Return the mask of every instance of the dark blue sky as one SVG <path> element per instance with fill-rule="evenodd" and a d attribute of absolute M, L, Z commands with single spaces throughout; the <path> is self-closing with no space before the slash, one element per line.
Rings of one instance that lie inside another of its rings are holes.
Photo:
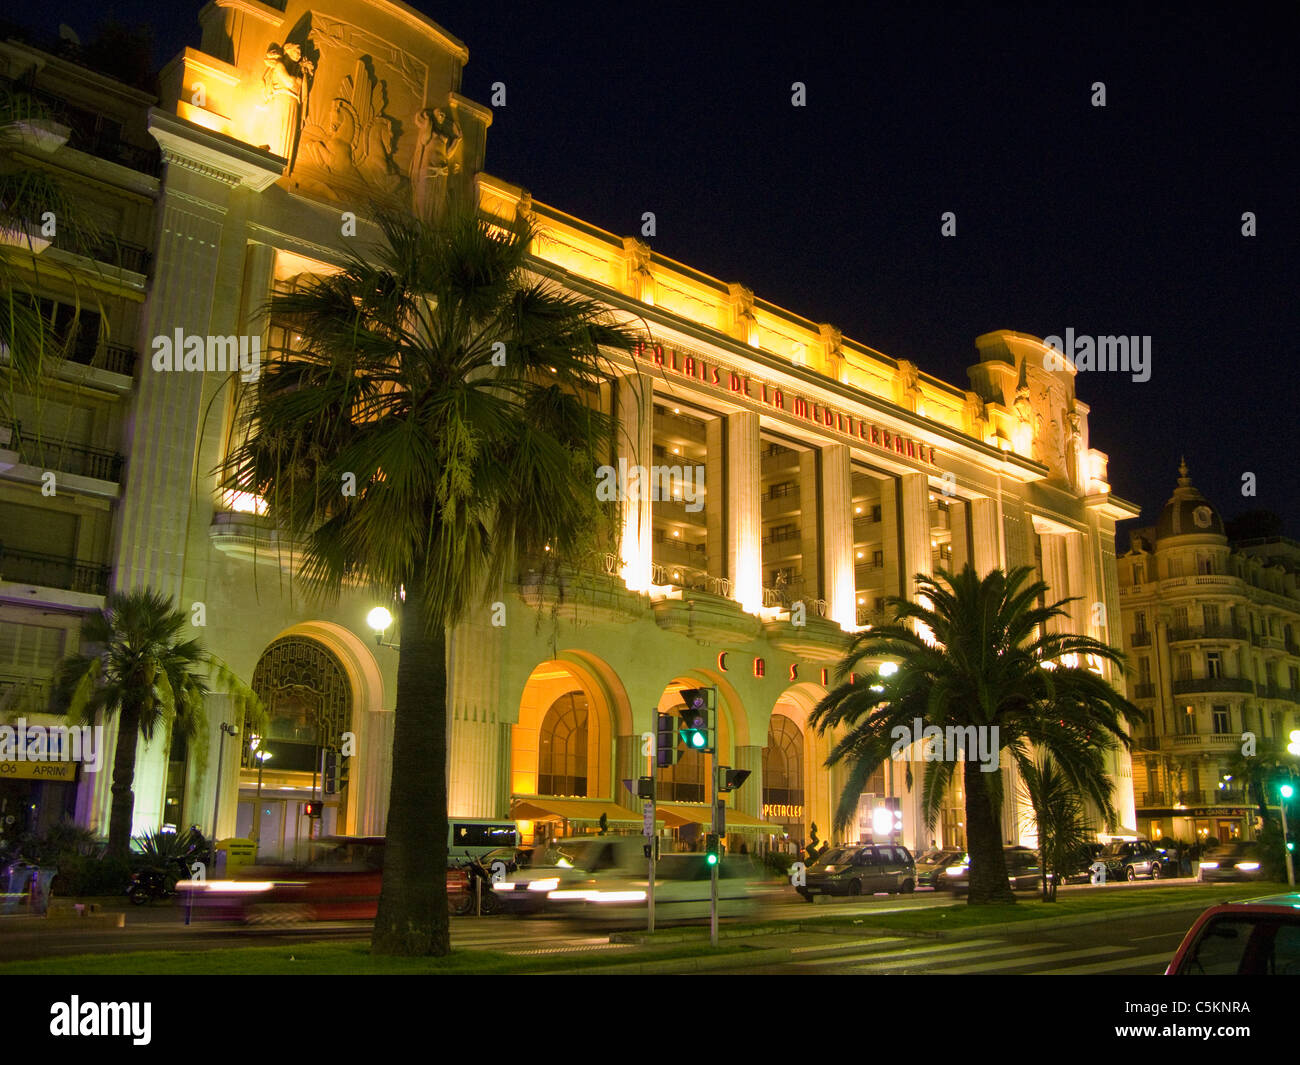
<path fill-rule="evenodd" d="M 644 210 L 657 213 L 656 250 L 756 293 L 965 388 L 975 335 L 994 329 L 1152 336 L 1152 376 L 1143 384 L 1119 374 L 1080 374 L 1077 392 L 1091 407 L 1092 445 L 1110 453 L 1112 486 L 1153 520 L 1173 486 L 1179 454 L 1185 451 L 1196 483 L 1228 515 L 1259 505 L 1284 514 L 1288 534 L 1300 539 L 1297 463 L 1298 224 L 1296 19 L 1277 4 L 1197 15 L 1178 6 L 1057 12 L 1038 4 L 986 10 L 920 6 L 827 14 L 794 4 L 519 4 L 415 0 L 416 6 L 469 46 L 465 94 L 487 103 L 492 82 L 505 81 L 509 97 L 489 132 L 487 169 L 548 202 L 619 234 L 637 233 Z M 85 37 L 104 16 L 153 25 L 161 61 L 198 38 L 196 2 L 53 0 L 45 28 L 66 20 Z M 940 237 L 940 215 L 957 213 L 957 237 Z M 807 107 L 790 106 L 793 81 L 807 84 Z M 1091 84 L 1105 82 L 1107 107 L 1090 106 Z M 1242 212 L 1257 214 L 1258 236 L 1242 237 Z M 1256 499 L 1240 495 L 1244 472 L 1258 476 Z"/>

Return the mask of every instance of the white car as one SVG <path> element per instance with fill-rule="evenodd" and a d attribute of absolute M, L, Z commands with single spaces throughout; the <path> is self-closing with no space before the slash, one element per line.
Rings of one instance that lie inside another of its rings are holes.
<path fill-rule="evenodd" d="M 648 888 L 648 869 L 638 875 L 614 872 L 596 873 L 582 879 L 571 879 L 547 893 L 548 906 L 558 911 L 570 912 L 581 920 L 598 923 L 638 924 L 646 919 Z M 709 917 L 711 894 L 711 869 L 703 853 L 663 854 L 656 864 L 655 891 L 656 923 Z M 718 890 L 718 912 L 720 916 L 748 916 L 754 912 L 760 888 L 754 868 L 744 856 L 724 856 L 719 867 Z"/>
<path fill-rule="evenodd" d="M 643 836 L 611 836 L 578 837 L 553 841 L 532 865 L 507 875 L 492 886 L 507 912 L 527 913 L 553 909 L 550 893 L 586 881 L 594 875 L 631 875 L 646 868 Z"/>

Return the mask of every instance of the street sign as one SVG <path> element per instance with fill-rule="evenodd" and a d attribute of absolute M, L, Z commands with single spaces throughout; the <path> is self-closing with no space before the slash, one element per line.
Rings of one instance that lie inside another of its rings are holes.
<path fill-rule="evenodd" d="M 643 835 L 650 837 L 654 835 L 654 804 L 650 802 L 643 803 Z"/>

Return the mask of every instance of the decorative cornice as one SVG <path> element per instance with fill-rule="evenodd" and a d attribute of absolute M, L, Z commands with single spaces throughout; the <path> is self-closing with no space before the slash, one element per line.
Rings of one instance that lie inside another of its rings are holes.
<path fill-rule="evenodd" d="M 148 116 L 149 133 L 158 141 L 166 162 L 233 187 L 246 187 L 261 193 L 283 175 L 285 160 L 267 151 L 249 146 L 231 137 L 205 129 L 178 116 L 153 107 Z"/>

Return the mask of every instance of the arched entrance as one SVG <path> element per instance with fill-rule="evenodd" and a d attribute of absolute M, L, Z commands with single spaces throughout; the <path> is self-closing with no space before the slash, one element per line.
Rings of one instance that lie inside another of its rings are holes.
<path fill-rule="evenodd" d="M 628 828 L 636 815 L 618 805 L 616 793 L 619 739 L 632 730 L 617 725 L 626 712 L 617 681 L 573 655 L 542 662 L 531 673 L 522 692 L 518 722 L 511 728 L 511 814 L 517 819 L 523 841 L 537 845 L 555 837 L 599 831 L 603 824 L 606 831 Z"/>
<path fill-rule="evenodd" d="M 325 644 L 309 636 L 296 634 L 279 637 L 266 648 L 253 671 L 251 686 L 267 708 L 268 722 L 260 735 L 245 721 L 241 732 L 240 797 L 236 818 L 236 835 L 258 841 L 258 857 L 265 860 L 298 860 L 305 857 L 308 840 L 345 831 L 351 744 L 345 744 L 345 735 L 353 731 L 354 687 L 342 662 Z M 315 799 L 323 804 L 320 818 L 310 817 L 306 803 Z"/>

